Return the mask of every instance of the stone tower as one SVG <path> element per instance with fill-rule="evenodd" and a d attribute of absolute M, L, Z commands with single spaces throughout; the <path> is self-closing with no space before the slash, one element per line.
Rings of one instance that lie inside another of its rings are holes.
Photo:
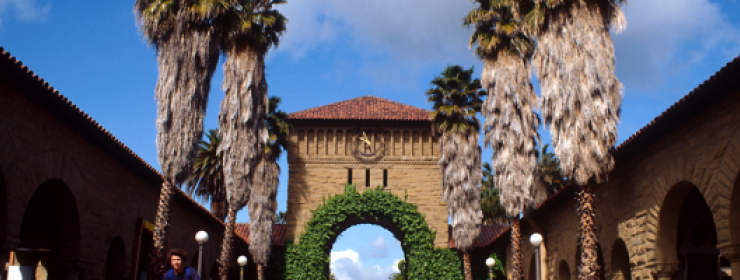
<path fill-rule="evenodd" d="M 355 184 L 359 192 L 382 185 L 388 191 L 410 203 L 415 204 L 432 230 L 436 231 L 435 247 L 448 247 L 449 237 L 447 208 L 442 199 L 441 183 L 442 175 L 437 164 L 439 159 L 438 136 L 431 131 L 430 111 L 372 96 L 364 96 L 348 100 L 292 113 L 289 118 L 293 127 L 290 134 L 288 156 L 289 172 L 287 218 L 287 235 L 298 239 L 312 215 L 311 211 L 317 209 L 325 197 L 342 193 L 346 184 Z"/>

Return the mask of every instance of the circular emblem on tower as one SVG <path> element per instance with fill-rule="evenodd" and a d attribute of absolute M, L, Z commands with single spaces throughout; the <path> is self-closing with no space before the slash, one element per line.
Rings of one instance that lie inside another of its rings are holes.
<path fill-rule="evenodd" d="M 382 135 L 382 129 L 362 127 L 354 130 L 356 133 L 353 138 L 354 147 L 353 151 L 353 155 L 358 159 L 365 162 L 376 161 L 382 158 L 384 155 L 385 144 Z"/>

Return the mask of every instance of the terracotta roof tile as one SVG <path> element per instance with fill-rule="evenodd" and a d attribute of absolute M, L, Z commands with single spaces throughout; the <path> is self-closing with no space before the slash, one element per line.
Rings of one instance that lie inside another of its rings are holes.
<path fill-rule="evenodd" d="M 289 119 L 294 120 L 302 119 L 341 120 L 389 120 L 412 121 L 429 121 L 430 111 L 420 108 L 373 96 L 364 96 L 334 103 L 292 113 L 289 115 Z"/>
<path fill-rule="evenodd" d="M 138 172 L 158 187 L 164 180 L 162 175 L 86 113 L 71 102 L 68 98 L 61 94 L 47 82 L 32 71 L 19 60 L 11 55 L 4 48 L 0 46 L 0 77 L 10 80 L 15 84 L 24 86 L 28 97 L 45 105 L 53 112 L 58 114 L 73 127 L 81 130 L 82 134 L 89 138 L 93 142 L 99 144 L 129 167 Z M 217 218 L 208 210 L 194 200 L 180 189 L 175 188 L 175 198 L 181 198 L 187 206 L 216 223 L 225 226 L 223 222 Z"/>
<path fill-rule="evenodd" d="M 510 226 L 506 225 L 498 224 L 493 225 L 481 225 L 481 229 L 480 233 L 476 239 L 475 239 L 473 247 L 476 248 L 481 248 L 490 245 L 494 241 L 504 234 L 505 232 L 509 230 Z M 452 234 L 450 234 L 449 241 L 449 248 L 456 248 L 454 240 L 452 237 Z"/>
<path fill-rule="evenodd" d="M 286 234 L 287 226 L 284 224 L 274 224 L 273 229 L 271 245 L 274 246 L 285 246 L 286 240 Z M 234 232 L 249 244 L 250 240 L 249 236 L 250 236 L 249 223 L 237 223 Z"/>

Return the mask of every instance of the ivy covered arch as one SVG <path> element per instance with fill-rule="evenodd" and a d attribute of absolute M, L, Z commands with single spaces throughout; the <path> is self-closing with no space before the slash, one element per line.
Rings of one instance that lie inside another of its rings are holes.
<path fill-rule="evenodd" d="M 373 190 L 369 189 L 361 194 L 357 192 L 354 185 L 347 185 L 343 194 L 331 197 L 316 209 L 304 232 L 300 236 L 298 244 L 288 245 L 286 257 L 286 279 L 295 280 L 304 280 L 325 279 L 329 278 L 324 268 L 330 263 L 329 249 L 340 230 L 346 229 L 347 221 L 353 219 L 372 219 L 372 223 L 381 224 L 391 222 L 400 233 L 399 239 L 402 243 L 406 257 L 408 279 L 463 279 L 460 257 L 448 248 L 441 249 L 433 247 L 435 234 L 429 227 L 424 218 L 415 205 L 406 202 L 379 187 Z"/>

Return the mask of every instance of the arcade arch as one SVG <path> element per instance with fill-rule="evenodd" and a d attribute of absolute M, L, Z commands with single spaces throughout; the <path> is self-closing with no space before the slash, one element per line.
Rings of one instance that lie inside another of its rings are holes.
<path fill-rule="evenodd" d="M 567 263 L 565 260 L 561 260 L 558 270 L 558 279 L 556 280 L 570 280 L 571 276 L 571 273 Z"/>
<path fill-rule="evenodd" d="M 665 199 L 660 213 L 657 243 L 657 259 L 659 263 L 670 265 L 674 267 L 675 272 L 671 273 L 672 277 L 680 279 L 717 279 L 719 252 L 717 245 L 717 231 L 712 213 L 704 197 L 697 187 L 687 182 L 683 182 L 676 185 L 670 190 Z M 660 277 L 671 277 L 671 275 L 660 275 Z"/>
<path fill-rule="evenodd" d="M 40 261 L 46 259 L 44 269 L 48 274 L 49 279 L 65 279 L 69 273 L 75 273 L 80 259 L 80 226 L 76 200 L 74 196 L 62 181 L 53 179 L 45 182 L 34 192 L 24 213 L 20 230 L 20 242 L 16 251 L 21 266 L 36 267 Z"/>
<path fill-rule="evenodd" d="M 125 246 L 123 240 L 120 236 L 115 236 L 112 240 L 107 253 L 106 261 L 105 280 L 121 280 L 125 279 L 125 260 L 126 256 L 125 251 Z"/>
<path fill-rule="evenodd" d="M 629 259 L 629 253 L 626 246 L 625 242 L 619 237 L 613 244 L 612 248 L 611 261 L 610 271 L 613 279 L 618 280 L 628 279 L 627 280 L 631 279 L 631 273 Z"/>

